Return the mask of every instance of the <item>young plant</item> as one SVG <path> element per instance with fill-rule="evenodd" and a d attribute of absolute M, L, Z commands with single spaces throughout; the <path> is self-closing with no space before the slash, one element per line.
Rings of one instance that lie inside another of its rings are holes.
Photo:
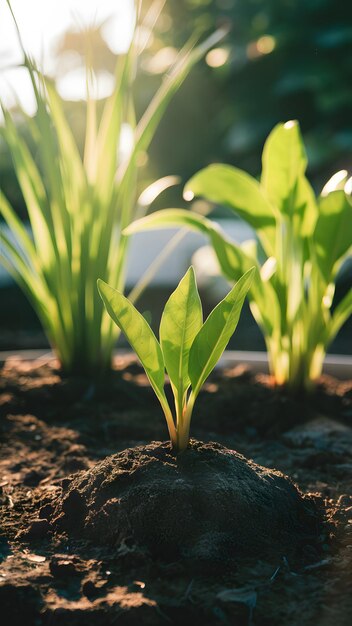
<path fill-rule="evenodd" d="M 97 278 L 102 277 L 120 290 L 124 289 L 128 239 L 121 231 L 148 207 L 137 204 L 138 156 L 147 150 L 167 105 L 193 66 L 225 34 L 219 31 L 196 48 L 191 43 L 183 49 L 138 123 L 135 123 L 133 92 L 137 59 L 140 49 L 135 36 L 127 53 L 118 59 L 115 75 L 115 87 L 98 116 L 96 100 L 90 96 L 91 71 L 87 66 L 87 103 L 83 115 L 86 119 L 84 151 L 82 156 L 65 114 L 65 106 L 52 82 L 39 71 L 22 46 L 25 66 L 30 77 L 37 104 L 37 114 L 32 118 L 20 112 L 31 134 L 32 151 L 22 136 L 12 115 L 3 106 L 4 124 L 0 133 L 9 148 L 20 188 L 26 204 L 31 230 L 29 234 L 4 195 L 0 191 L 0 214 L 11 232 L 2 228 L 0 260 L 12 275 L 31 302 L 66 373 L 97 375 L 109 367 L 118 330 L 105 311 L 96 289 Z M 130 128 L 134 137 L 127 155 L 121 152 L 121 140 L 126 123 Z M 145 18 L 150 26 L 163 6 L 165 0 L 156 0 Z"/>
<path fill-rule="evenodd" d="M 258 268 L 249 293 L 251 310 L 264 335 L 267 346 L 270 370 L 277 384 L 286 386 L 292 390 L 310 390 L 321 374 L 327 347 L 352 312 L 352 288 L 347 293 L 334 310 L 331 309 L 335 290 L 336 279 L 340 269 L 352 249 L 352 201 L 345 191 L 348 172 L 337 173 L 326 185 L 317 199 L 305 175 L 307 161 L 298 123 L 293 121 L 275 126 L 265 143 L 262 162 L 263 167 L 260 182 L 235 167 L 218 164 L 211 165 L 195 175 L 185 186 L 185 199 L 191 199 L 198 194 L 212 202 L 226 206 L 256 230 L 258 241 L 248 241 L 239 245 L 230 240 L 219 227 L 207 218 L 187 211 L 174 209 L 152 214 L 131 226 L 126 232 L 130 234 L 141 230 L 178 225 L 186 226 L 209 236 L 223 274 L 230 280 L 235 280 L 253 264 Z"/>
<path fill-rule="evenodd" d="M 193 269 L 191 266 L 165 305 L 159 329 L 160 343 L 144 318 L 126 297 L 101 280 L 98 280 L 98 289 L 107 311 L 111 318 L 124 333 L 139 359 L 164 412 L 173 448 L 180 453 L 186 449 L 189 441 L 190 423 L 194 404 L 202 386 L 220 358 L 237 325 L 243 303 L 253 278 L 254 267 L 241 277 L 224 299 L 218 304 L 203 323 L 202 309 Z M 165 369 L 169 377 L 174 398 L 175 410 L 175 418 L 167 400 L 164 389 Z"/>

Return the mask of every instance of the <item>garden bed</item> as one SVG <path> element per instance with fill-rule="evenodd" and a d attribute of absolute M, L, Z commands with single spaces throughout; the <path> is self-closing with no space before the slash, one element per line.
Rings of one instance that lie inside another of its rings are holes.
<path fill-rule="evenodd" d="M 276 530 L 273 526 L 273 548 L 229 559 L 219 551 L 220 558 L 207 562 L 181 554 L 155 553 L 128 537 L 113 545 L 103 531 L 92 540 L 76 527 L 71 530 L 53 523 L 55 506 L 70 483 L 68 477 L 88 470 L 107 457 L 130 448 L 168 439 L 162 413 L 144 374 L 132 355 L 115 358 L 114 371 L 95 387 L 83 379 L 63 379 L 54 362 L 10 360 L 3 365 L 0 387 L 1 433 L 0 478 L 1 499 L 0 542 L 0 598 L 2 618 L 8 623 L 71 625 L 147 624 L 266 625 L 303 625 L 342 626 L 351 622 L 352 612 L 352 380 L 339 381 L 331 377 L 324 377 L 312 398 L 291 397 L 273 387 L 269 377 L 239 366 L 216 371 L 206 384 L 192 418 L 192 436 L 200 442 L 215 441 L 267 468 L 273 468 L 288 476 L 304 496 L 314 502 L 316 517 L 315 531 L 293 547 L 287 541 L 278 547 Z"/>

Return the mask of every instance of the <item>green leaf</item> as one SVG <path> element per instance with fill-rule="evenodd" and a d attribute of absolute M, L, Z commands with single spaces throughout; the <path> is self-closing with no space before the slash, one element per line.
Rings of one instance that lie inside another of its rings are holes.
<path fill-rule="evenodd" d="M 45 85 L 48 96 L 48 105 L 51 117 L 57 134 L 57 138 L 60 145 L 60 165 L 63 171 L 64 193 L 67 198 L 67 188 L 74 196 L 74 200 L 68 208 L 75 207 L 79 210 L 79 193 L 86 183 L 86 177 L 77 145 L 74 137 L 64 113 L 63 103 L 55 87 L 51 81 L 46 80 Z"/>
<path fill-rule="evenodd" d="M 37 259 L 34 245 L 22 222 L 0 189 L 0 215 L 2 215 L 15 238 L 26 255 L 28 260 L 35 266 L 37 265 L 38 273 L 40 270 L 40 266 Z"/>
<path fill-rule="evenodd" d="M 20 135 L 9 113 L 3 109 L 5 121 L 5 126 L 1 132 L 10 149 L 16 173 L 28 212 L 32 227 L 36 248 L 43 251 L 43 264 L 47 267 L 53 266 L 55 257 L 55 245 L 53 239 L 53 226 L 48 206 L 45 189 L 40 174 L 32 156 L 26 144 Z"/>
<path fill-rule="evenodd" d="M 137 211 L 138 155 L 147 149 L 170 101 L 199 59 L 226 34 L 223 28 L 197 46 L 195 37 L 180 51 L 174 65 L 166 74 L 144 112 L 139 111 L 136 125 L 134 83 L 141 49 L 138 34 L 144 23 L 151 36 L 155 21 L 166 0 L 156 0 L 147 11 L 143 11 L 143 22 L 139 22 L 141 2 L 136 3 L 136 32 L 128 51 L 117 60 L 113 93 L 102 106 L 90 96 L 90 64 L 87 60 L 87 101 L 81 116 L 87 122 L 83 139 L 84 153 L 82 157 L 63 102 L 54 83 L 44 76 L 25 49 L 15 18 L 12 14 L 24 60 L 37 104 L 36 115 L 30 118 L 21 112 L 31 139 L 25 141 L 15 119 L 4 109 L 4 126 L 0 131 L 11 151 L 17 177 L 27 208 L 31 224 L 33 240 L 29 237 L 7 201 L 0 196 L 0 211 L 12 232 L 3 245 L 5 255 L 0 255 L 0 261 L 9 267 L 41 318 L 45 320 L 45 329 L 66 373 L 83 372 L 95 376 L 108 367 L 118 330 L 104 308 L 96 287 L 98 276 L 123 291 L 129 241 L 120 233 L 135 217 Z M 132 151 L 120 159 L 121 130 L 125 122 L 134 131 Z M 170 413 L 163 395 L 164 409 Z"/>
<path fill-rule="evenodd" d="M 171 382 L 176 390 L 181 402 L 185 390 L 189 387 L 190 381 L 188 373 L 188 364 L 189 352 L 194 339 L 201 327 L 203 321 L 201 304 L 196 284 L 194 271 L 191 266 L 167 302 L 161 319 L 159 335 L 166 368 Z"/>
<path fill-rule="evenodd" d="M 335 309 L 333 314 L 328 324 L 327 331 L 328 336 L 327 343 L 330 343 L 334 338 L 342 326 L 352 314 L 352 287 L 340 302 Z"/>
<path fill-rule="evenodd" d="M 339 190 L 330 193 L 326 196 L 321 198 L 319 204 L 319 216 L 314 235 L 314 240 L 320 269 L 324 276 L 328 283 L 338 268 L 335 268 L 343 258 L 351 247 L 352 239 L 352 208 L 344 191 Z"/>
<path fill-rule="evenodd" d="M 177 444 L 177 436 L 172 414 L 164 390 L 165 367 L 161 347 L 147 321 L 137 310 L 129 300 L 102 280 L 98 279 L 97 284 L 99 292 L 108 313 L 112 319 L 125 334 L 131 346 L 139 358 L 154 391 L 163 409 L 167 423 L 171 441 L 175 447 Z"/>
<path fill-rule="evenodd" d="M 300 238 L 309 238 L 313 235 L 318 216 L 318 208 L 314 192 L 306 177 L 303 175 L 298 178 L 295 193 L 294 224 L 296 235 Z M 310 255 L 307 249 L 305 251 L 306 257 Z"/>
<path fill-rule="evenodd" d="M 255 240 L 248 240 L 242 243 L 241 248 L 246 254 L 248 258 L 248 267 L 254 266 L 257 270 L 252 281 L 248 295 L 251 311 L 256 321 L 265 335 L 272 335 L 280 325 L 280 306 L 277 293 L 272 285 L 271 280 L 275 275 L 277 264 L 275 257 L 269 257 L 261 268 L 259 265 L 258 258 L 258 242 Z"/>
<path fill-rule="evenodd" d="M 96 178 L 99 188 L 98 193 L 106 197 L 111 193 L 111 188 L 116 173 L 118 149 L 122 125 L 124 121 L 126 92 L 129 88 L 132 52 L 130 48 L 127 54 L 118 59 L 116 67 L 116 85 L 114 90 L 110 97 L 105 102 L 99 127 L 97 133 L 97 138 L 95 147 L 96 151 Z"/>
<path fill-rule="evenodd" d="M 274 210 L 263 193 L 257 181 L 246 173 L 232 166 L 219 164 L 213 164 L 202 170 L 190 179 L 186 185 L 184 194 L 200 195 L 210 201 L 227 207 L 235 212 L 256 230 L 268 255 L 274 254 L 275 227 L 276 223 Z"/>
<path fill-rule="evenodd" d="M 253 249 L 254 241 L 249 248 L 248 242 L 238 245 L 229 239 L 221 228 L 215 223 L 201 215 L 180 209 L 165 209 L 154 213 L 131 224 L 124 232 L 128 235 L 147 230 L 177 226 L 184 226 L 201 233 L 209 237 L 223 273 L 226 278 L 232 282 L 239 279 L 244 273 L 254 266 L 259 270 L 256 255 L 257 246 Z M 270 282 L 263 282 L 258 270 L 253 279 L 249 296 L 251 301 L 251 308 L 257 322 L 266 333 L 271 333 L 275 325 L 279 324 L 280 314 L 277 296 Z"/>
<path fill-rule="evenodd" d="M 40 302 L 40 305 L 44 310 L 52 299 L 46 288 L 45 284 L 42 279 L 33 269 L 30 259 L 26 257 L 17 242 L 13 243 L 2 227 L 0 231 L 1 251 L 1 262 L 20 285 L 24 290 L 26 294 L 30 299 L 32 303 L 36 301 Z"/>
<path fill-rule="evenodd" d="M 229 280 L 233 281 L 237 279 L 246 271 L 253 266 L 253 261 L 242 249 L 228 238 L 223 230 L 215 223 L 201 215 L 196 214 L 187 210 L 179 209 L 165 209 L 153 213 L 146 217 L 136 221 L 124 230 L 124 234 L 129 235 L 148 230 L 152 230 L 160 228 L 182 227 L 186 227 L 209 237 L 216 253 L 222 270 L 224 274 Z"/>
<path fill-rule="evenodd" d="M 244 300 L 252 282 L 255 267 L 244 274 L 225 298 L 220 302 L 210 314 L 195 338 L 190 351 L 189 358 L 189 374 L 194 395 L 197 395 L 201 387 L 217 363 L 226 347 L 229 340 L 236 328 Z"/>
<path fill-rule="evenodd" d="M 261 184 L 266 193 L 269 200 L 275 208 L 285 214 L 291 215 L 294 211 L 295 191 L 298 179 L 303 176 L 307 165 L 307 160 L 298 122 L 294 121 L 290 121 L 283 124 L 278 124 L 270 134 L 266 141 L 263 152 L 262 163 L 262 171 Z"/>
<path fill-rule="evenodd" d="M 164 397 L 164 361 L 160 345 L 146 320 L 137 310 L 124 295 L 114 289 L 102 280 L 100 278 L 97 283 L 99 292 L 107 311 L 112 319 L 125 334 L 131 346 L 139 358 L 143 366 L 153 388 L 158 398 Z"/>

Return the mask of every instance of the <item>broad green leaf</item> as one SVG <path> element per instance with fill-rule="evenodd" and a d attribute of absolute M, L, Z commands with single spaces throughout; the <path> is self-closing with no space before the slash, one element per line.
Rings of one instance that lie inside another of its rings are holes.
<path fill-rule="evenodd" d="M 190 384 L 188 372 L 188 362 L 189 352 L 194 339 L 203 324 L 202 308 L 196 284 L 194 271 L 191 266 L 167 302 L 161 319 L 159 335 L 166 369 L 172 383 L 182 402 L 184 392 Z"/>
<path fill-rule="evenodd" d="M 259 184 L 253 177 L 238 169 L 229 165 L 213 164 L 202 170 L 190 179 L 185 188 L 184 194 L 186 198 L 195 195 L 201 195 L 210 201 L 227 207 L 234 211 L 257 231 L 258 235 L 263 242 L 263 246 L 269 256 L 274 253 L 275 228 L 276 222 L 274 210 L 262 192 Z"/>
<path fill-rule="evenodd" d="M 352 244 L 352 207 L 348 200 L 344 191 L 338 190 L 320 198 L 319 207 L 319 216 L 314 234 L 314 238 L 319 266 L 327 282 L 330 282 L 331 278 L 335 272 L 335 268 L 350 249 Z"/>
<path fill-rule="evenodd" d="M 265 335 L 272 335 L 280 325 L 281 316 L 278 296 L 272 284 L 271 280 L 275 275 L 277 263 L 275 257 L 269 257 L 261 268 L 258 261 L 258 242 L 255 240 L 247 240 L 241 244 L 241 248 L 248 258 L 248 267 L 254 266 L 257 270 L 254 275 L 248 295 L 250 306 L 253 316 Z"/>
<path fill-rule="evenodd" d="M 125 235 L 129 235 L 147 230 L 152 230 L 161 228 L 182 227 L 187 227 L 204 235 L 209 237 L 216 253 L 222 270 L 225 276 L 231 281 L 238 279 L 243 273 L 253 266 L 253 261 L 241 248 L 229 239 L 221 228 L 215 223 L 205 217 L 189 211 L 181 209 L 167 209 L 155 212 L 148 216 L 132 223 L 129 227 L 124 230 Z"/>
<path fill-rule="evenodd" d="M 276 209 L 288 215 L 293 215 L 295 208 L 295 191 L 298 179 L 302 177 L 306 169 L 307 163 L 306 155 L 299 128 L 298 122 L 294 121 L 290 121 L 283 124 L 278 124 L 270 134 L 266 141 L 263 152 L 261 184 L 269 200 Z"/>
<path fill-rule="evenodd" d="M 103 281 L 100 278 L 97 282 L 100 295 L 103 301 L 107 311 L 112 319 L 125 334 L 131 346 L 139 358 L 143 366 L 153 388 L 158 398 L 164 397 L 164 361 L 160 345 L 146 320 L 129 301 L 126 297 Z"/>
<path fill-rule="evenodd" d="M 330 343 L 334 338 L 342 326 L 352 314 L 352 287 L 336 307 L 332 316 L 328 324 L 327 333 L 327 343 Z"/>
<path fill-rule="evenodd" d="M 256 256 L 257 244 L 253 241 L 238 245 L 229 239 L 221 228 L 215 223 L 203 216 L 181 209 L 165 209 L 154 213 L 131 224 L 124 232 L 129 235 L 147 230 L 177 226 L 184 226 L 201 233 L 210 238 L 215 253 L 219 262 L 220 267 L 225 277 L 232 282 L 239 279 L 244 273 L 254 266 L 258 269 L 254 276 L 249 295 L 254 317 L 264 332 L 271 333 L 274 327 L 280 324 L 280 310 L 277 296 L 271 282 L 262 282 Z"/>
<path fill-rule="evenodd" d="M 226 347 L 230 338 L 236 329 L 243 303 L 251 284 L 255 268 L 251 268 L 247 273 L 243 275 L 227 295 L 215 308 L 210 314 L 195 338 L 190 350 L 189 357 L 189 372 L 193 393 L 197 395 L 201 387 L 217 363 Z"/>
<path fill-rule="evenodd" d="M 298 179 L 295 191 L 295 200 L 294 215 L 293 217 L 296 236 L 300 238 L 308 238 L 313 235 L 318 216 L 318 208 L 314 192 L 310 184 L 305 176 L 301 175 Z M 309 254 L 309 251 L 306 246 L 305 252 L 306 258 Z"/>
<path fill-rule="evenodd" d="M 251 307 L 254 317 L 264 332 L 271 333 L 274 327 L 280 324 L 280 309 L 277 296 L 273 287 L 269 281 L 265 283 L 261 280 L 256 254 L 257 246 L 254 241 L 248 242 L 238 245 L 229 239 L 221 228 L 215 223 L 203 216 L 181 209 L 166 209 L 154 213 L 131 224 L 124 232 L 128 235 L 146 230 L 176 226 L 184 226 L 201 233 L 210 238 L 215 253 L 219 262 L 220 267 L 225 277 L 232 282 L 239 279 L 244 273 L 254 266 L 258 269 L 253 278 L 249 295 L 251 302 Z"/>

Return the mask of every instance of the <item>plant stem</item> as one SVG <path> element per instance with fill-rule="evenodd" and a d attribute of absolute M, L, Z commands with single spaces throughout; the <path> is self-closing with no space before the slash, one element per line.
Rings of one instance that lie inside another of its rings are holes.
<path fill-rule="evenodd" d="M 196 398 L 196 395 L 191 391 L 182 420 L 177 430 L 177 450 L 180 454 L 187 449 L 189 442 L 189 435 L 191 418 Z"/>

